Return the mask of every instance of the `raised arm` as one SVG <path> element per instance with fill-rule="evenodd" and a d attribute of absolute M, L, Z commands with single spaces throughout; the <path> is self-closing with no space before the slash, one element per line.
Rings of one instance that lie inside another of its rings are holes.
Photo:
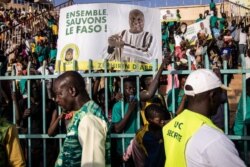
<path fill-rule="evenodd" d="M 58 116 L 57 111 L 58 110 L 53 110 L 52 118 L 51 121 L 48 131 L 48 135 L 50 136 L 54 136 L 56 135 L 56 131 L 59 124 L 59 122 L 65 115 L 65 113 L 62 113 L 62 114 Z"/>
<path fill-rule="evenodd" d="M 168 57 L 166 58 L 164 58 L 162 63 L 158 71 L 151 84 L 150 85 L 148 90 L 144 90 L 140 92 L 140 100 L 142 101 L 146 101 L 153 97 L 158 87 L 159 83 L 160 77 L 164 69 L 170 62 L 170 58 Z"/>

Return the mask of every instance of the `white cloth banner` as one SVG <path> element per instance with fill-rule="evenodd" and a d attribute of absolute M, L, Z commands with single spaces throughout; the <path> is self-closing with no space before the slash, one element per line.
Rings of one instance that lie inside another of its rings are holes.
<path fill-rule="evenodd" d="M 137 63 L 150 63 L 154 59 L 159 59 L 160 62 L 162 57 L 161 44 L 161 34 L 160 9 L 141 7 L 139 6 L 107 3 L 97 3 L 95 4 L 87 4 L 75 5 L 61 9 L 60 13 L 59 26 L 58 49 L 56 68 L 56 71 L 72 70 L 73 60 L 77 61 L 75 69 L 80 70 L 88 70 L 88 61 L 93 59 L 93 69 L 103 69 L 102 63 L 104 59 L 106 59 L 114 63 L 118 68 L 122 66 L 115 63 L 121 62 L 130 64 L 135 62 Z M 132 71 L 132 66 L 127 68 Z"/>
<path fill-rule="evenodd" d="M 188 39 L 190 42 L 191 43 L 195 41 L 196 41 L 197 37 L 197 35 L 199 32 L 202 33 L 211 38 L 210 22 L 209 19 L 204 19 L 206 20 L 203 20 L 199 22 L 192 24 L 187 27 L 187 30 L 185 34 L 184 35 L 185 39 Z"/>
<path fill-rule="evenodd" d="M 177 10 L 175 9 L 162 9 L 160 10 L 161 16 L 161 21 L 168 21 L 166 22 L 171 21 L 179 21 L 177 15 Z"/>

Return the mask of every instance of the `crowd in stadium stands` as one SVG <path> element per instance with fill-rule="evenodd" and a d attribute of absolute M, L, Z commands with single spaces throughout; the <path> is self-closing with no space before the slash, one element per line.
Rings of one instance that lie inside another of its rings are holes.
<path fill-rule="evenodd" d="M 112 125 L 111 127 L 112 133 L 123 133 L 127 134 L 136 133 L 135 137 L 127 138 L 124 141 L 119 138 L 112 138 L 111 160 L 113 166 L 119 166 L 124 163 L 128 166 L 143 166 L 157 164 L 156 166 L 164 166 L 165 158 L 162 131 L 162 127 L 173 117 L 177 114 L 181 113 L 188 103 L 186 95 L 184 93 L 184 87 L 187 75 L 169 75 L 167 78 L 167 91 L 163 93 L 160 89 L 156 95 L 163 70 L 167 70 L 173 68 L 177 70 L 188 70 L 188 60 L 191 60 L 191 70 L 205 68 L 205 56 L 208 55 L 210 68 L 215 72 L 217 76 L 221 79 L 220 69 L 223 69 L 223 61 L 226 60 L 228 69 L 234 69 L 241 68 L 245 64 L 246 68 L 250 68 L 250 18 L 246 17 L 235 18 L 227 16 L 221 11 L 221 17 L 218 16 L 219 11 L 212 2 L 209 10 L 201 14 L 197 15 L 197 23 L 201 22 L 205 19 L 209 19 L 211 36 L 204 27 L 198 32 L 196 41 L 192 41 L 185 39 L 184 35 L 187 24 L 179 21 L 167 21 L 162 22 L 162 47 L 164 59 L 163 62 L 154 78 L 151 76 L 142 76 L 140 79 L 140 101 L 137 100 L 136 79 L 132 77 L 124 78 L 123 80 L 119 77 L 112 77 L 107 81 L 109 82 L 108 99 L 105 99 L 105 92 L 103 78 L 97 78 L 93 79 L 93 96 L 93 100 L 105 111 L 105 100 L 108 100 L 108 119 Z M 38 10 L 32 10 L 28 11 L 24 9 L 6 8 L 0 7 L 0 31 L 6 31 L 10 34 L 15 29 L 7 29 L 14 26 L 17 29 L 22 30 L 21 41 L 19 45 L 11 39 L 19 37 L 4 37 L 1 32 L 0 41 L 7 39 L 6 49 L 0 50 L 1 72 L 1 76 L 14 74 L 18 76 L 27 75 L 28 62 L 31 62 L 30 71 L 30 75 L 37 75 L 42 74 L 42 67 L 44 60 L 46 63 L 45 75 L 49 75 L 54 73 L 54 68 L 57 52 L 58 20 L 59 16 L 54 13 L 45 12 L 43 19 L 45 24 L 39 25 L 38 31 L 31 30 L 23 24 L 19 24 L 43 12 Z M 6 80 L 1 80 L 0 92 L 1 108 L 0 118 L 4 118 L 13 123 L 13 114 L 14 114 L 17 129 L 19 134 L 27 134 L 30 129 L 30 134 L 43 134 L 43 108 L 42 85 L 41 81 L 34 79 L 30 80 L 30 97 L 28 95 L 27 79 L 14 80 L 16 85 L 15 92 L 12 86 L 12 81 Z M 58 111 L 58 107 L 54 100 L 54 96 L 52 91 L 53 79 L 46 79 L 46 105 L 45 109 L 46 113 L 46 132 L 50 137 L 60 133 L 65 133 L 69 122 L 75 114 L 72 112 L 66 113 Z M 43 139 L 31 139 L 31 152 L 32 166 L 42 166 L 43 162 Z M 59 153 L 59 143 L 58 139 L 47 139 L 47 166 L 53 166 Z M 242 107 L 242 97 L 238 104 L 238 111 L 232 133 L 239 135 L 244 134 Z M 212 119 L 215 124 L 224 131 L 224 104 L 218 108 L 217 114 Z M 21 139 L 20 142 L 26 163 L 28 162 L 28 140 Z M 247 119 L 249 119 L 250 108 L 249 73 L 247 76 Z M 139 111 L 142 119 L 142 126 L 138 128 L 137 117 Z M 121 80 L 124 85 L 124 95 L 121 94 Z M 174 61 L 174 67 L 168 59 L 173 55 Z M 32 25 L 39 24 L 36 20 L 33 20 Z M 178 11 L 178 18 L 181 19 L 181 11 Z M 243 150 L 239 142 L 239 153 Z M 16 113 L 11 113 L 14 105 Z M 0 142 L 5 137 L 0 135 Z M 138 111 L 138 104 L 142 110 Z M 232 76 L 229 74 L 229 83 Z M 227 99 L 226 93 L 224 93 L 225 99 Z M 124 104 L 124 110 L 120 107 Z M 242 60 L 241 54 L 245 55 Z M 31 118 L 31 125 L 28 119 Z M 30 106 L 28 101 L 30 99 Z"/>

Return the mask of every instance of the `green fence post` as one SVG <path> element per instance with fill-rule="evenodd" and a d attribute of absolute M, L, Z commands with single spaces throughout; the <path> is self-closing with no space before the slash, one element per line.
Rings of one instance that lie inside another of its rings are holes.
<path fill-rule="evenodd" d="M 47 65 L 45 60 L 44 62 L 43 60 L 42 73 L 43 77 L 42 82 L 42 110 L 43 114 L 42 112 L 43 122 L 42 120 L 43 124 L 43 134 L 47 134 L 46 129 L 46 92 L 47 88 L 46 90 L 45 73 L 46 75 L 45 70 Z M 43 166 L 46 167 L 47 163 L 46 152 L 46 140 L 47 139 L 43 138 Z"/>
<path fill-rule="evenodd" d="M 228 125 L 229 121 L 228 116 L 228 103 L 227 101 L 224 105 L 224 118 L 225 116 L 224 120 L 224 124 L 225 126 L 224 130 L 225 134 L 229 135 L 228 134 L 229 130 L 227 129 L 229 129 Z M 226 74 L 223 75 L 224 84 L 227 85 L 228 85 L 228 75 Z M 223 63 L 223 69 L 226 70 L 227 68 L 227 61 L 224 60 Z"/>
<path fill-rule="evenodd" d="M 31 87 L 30 80 L 29 78 L 27 81 L 27 106 L 30 110 L 31 106 L 31 98 L 30 96 L 31 94 L 30 85 Z M 31 140 L 32 139 L 28 138 L 28 161 L 29 167 L 33 166 L 32 165 L 31 154 Z M 31 119 L 32 118 L 28 117 L 28 135 L 32 134 L 31 133 Z M 31 63 L 29 60 L 27 70 L 27 76 L 30 76 L 30 69 Z"/>
<path fill-rule="evenodd" d="M 112 97 L 108 97 L 109 89 L 112 89 L 108 86 L 110 86 L 108 82 L 108 80 L 106 76 L 104 78 L 105 85 L 104 83 L 105 91 L 105 114 L 107 119 L 108 117 L 109 107 L 110 103 L 109 105 L 109 101 L 108 99 Z M 107 73 L 108 71 L 108 62 L 106 58 L 103 63 L 105 64 L 103 64 L 104 66 L 104 73 Z M 110 78 L 111 80 L 111 77 Z M 100 80 L 101 82 L 101 79 Z"/>
<path fill-rule="evenodd" d="M 246 111 L 247 113 L 246 108 L 246 67 L 245 58 L 244 54 L 239 55 L 241 56 L 242 68 L 242 89 L 243 105 L 243 114 L 244 130 L 244 136 L 248 135 L 247 134 L 246 119 Z M 246 163 L 247 165 L 249 160 L 248 155 L 248 141 L 246 140 L 244 140 L 244 159 Z"/>
<path fill-rule="evenodd" d="M 0 73 L 2 69 L 2 63 L 0 61 Z M 2 113 L 2 108 L 0 106 L 0 117 Z M 2 89 L 1 84 L 1 80 L 0 83 L 0 91 Z M 2 96 L 0 96 L 0 101 L 2 101 Z M 1 77 L 1 72 L 0 75 Z"/>

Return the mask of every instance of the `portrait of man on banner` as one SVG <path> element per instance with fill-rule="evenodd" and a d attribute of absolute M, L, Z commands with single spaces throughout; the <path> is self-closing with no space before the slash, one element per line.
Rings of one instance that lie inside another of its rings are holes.
<path fill-rule="evenodd" d="M 110 60 L 126 62 L 133 62 L 150 63 L 152 60 L 157 58 L 157 55 L 155 53 L 156 45 L 156 41 L 152 34 L 153 33 L 147 32 L 149 31 L 144 31 L 145 19 L 144 14 L 141 10 L 137 9 L 132 9 L 129 13 L 129 29 L 122 30 L 120 33 L 115 34 L 108 37 L 108 47 L 105 54 L 104 53 L 104 58 Z"/>
<path fill-rule="evenodd" d="M 210 27 L 210 23 L 209 19 L 204 19 L 206 20 L 203 20 L 199 22 L 192 24 L 188 26 L 187 25 L 187 30 L 185 34 L 184 33 L 185 39 L 188 39 L 190 44 L 194 44 L 198 37 L 197 35 L 199 35 L 200 38 L 205 39 L 210 39 L 212 37 Z"/>

